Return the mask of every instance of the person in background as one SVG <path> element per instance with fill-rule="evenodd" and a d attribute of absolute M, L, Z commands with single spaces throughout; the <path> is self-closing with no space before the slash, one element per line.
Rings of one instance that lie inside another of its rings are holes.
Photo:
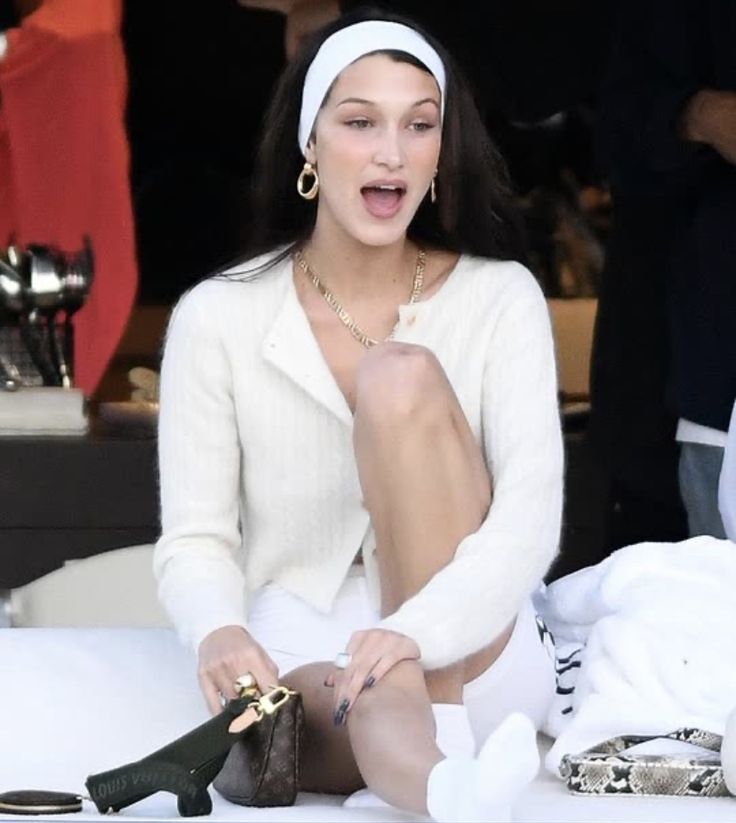
<path fill-rule="evenodd" d="M 538 768 L 535 729 L 544 721 L 555 687 L 553 654 L 530 601 L 558 548 L 562 497 L 562 448 L 551 328 L 543 295 L 528 269 L 502 163 L 487 136 L 467 85 L 442 45 L 399 16 L 367 13 L 348 16 L 322 30 L 292 59 L 273 97 L 259 150 L 252 214 L 256 216 L 245 260 L 189 290 L 173 312 L 161 372 L 159 437 L 162 531 L 153 556 L 160 597 L 181 637 L 197 650 L 201 688 L 213 713 L 235 693 L 234 680 L 249 672 L 264 690 L 281 678 L 305 698 L 306 737 L 301 768 L 303 790 L 354 793 L 352 805 L 388 803 L 441 820 L 499 819 Z"/>
<path fill-rule="evenodd" d="M 716 494 L 729 419 L 736 394 L 736 172 L 736 8 L 730 0 L 630 1 L 620 7 L 615 45 L 602 97 L 603 128 L 610 158 L 615 230 L 619 237 L 618 282 L 608 281 L 613 292 L 607 301 L 606 323 L 599 325 L 598 396 L 604 396 L 610 416 L 623 428 L 632 419 L 630 431 L 648 431 L 634 419 L 645 414 L 649 431 L 638 450 L 639 472 L 629 473 L 640 484 L 656 437 L 672 457 L 673 471 L 659 480 L 660 492 L 675 482 L 673 437 L 679 441 L 679 487 L 687 513 L 689 534 L 724 535 Z M 665 401 L 672 421 L 664 428 L 660 408 Z M 636 443 L 628 466 L 636 466 Z M 648 539 L 671 539 L 661 533 Z"/>
<path fill-rule="evenodd" d="M 464 9 L 433 0 L 399 0 L 386 5 L 393 11 L 410 16 L 435 36 L 439 36 L 455 54 L 475 93 L 488 125 L 500 122 L 499 118 L 535 123 L 578 105 L 596 91 L 605 66 L 611 16 L 609 2 L 591 3 L 581 0 L 560 0 L 553 4 L 543 0 L 499 0 L 495 2 L 474 4 Z M 369 5 L 363 0 L 236 0 L 242 6 L 249 9 L 277 12 L 285 17 L 285 50 L 288 59 L 294 55 L 300 43 L 314 31 L 341 14 Z"/>

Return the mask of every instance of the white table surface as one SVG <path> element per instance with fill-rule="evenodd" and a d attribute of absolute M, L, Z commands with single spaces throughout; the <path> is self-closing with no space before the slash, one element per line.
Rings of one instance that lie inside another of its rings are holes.
<path fill-rule="evenodd" d="M 168 629 L 14 629 L 0 629 L 0 791 L 27 788 L 56 789 L 84 793 L 85 776 L 139 759 L 208 719 L 196 681 L 194 660 Z M 579 821 L 626 821 L 630 823 L 658 821 L 736 821 L 736 799 L 613 797 L 579 797 L 568 794 L 561 780 L 542 772 L 514 807 L 514 820 L 538 823 L 575 823 Z M 294 807 L 273 809 L 247 809 L 229 804 L 211 790 L 213 805 L 212 821 L 410 821 L 418 818 L 392 809 L 344 809 L 338 797 L 302 794 Z M 178 820 L 175 796 L 162 792 L 122 811 L 117 817 L 132 820 Z M 79 820 L 110 820 L 87 802 L 82 813 L 55 818 Z M 34 819 L 0 815 L 0 819 Z"/>

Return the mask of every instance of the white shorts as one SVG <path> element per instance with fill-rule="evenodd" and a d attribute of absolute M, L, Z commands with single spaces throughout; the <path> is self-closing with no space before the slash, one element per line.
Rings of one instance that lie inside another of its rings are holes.
<path fill-rule="evenodd" d="M 338 594 L 331 612 L 325 615 L 276 584 L 268 584 L 253 596 L 249 614 L 249 630 L 277 664 L 281 675 L 308 663 L 333 660 L 338 652 L 344 650 L 353 632 L 370 628 L 379 623 L 380 615 L 371 604 L 366 581 L 360 566 L 354 566 Z M 467 708 L 476 742 L 479 746 L 510 712 L 520 711 L 527 715 L 539 729 L 542 725 L 555 692 L 554 651 L 549 633 L 544 630 L 530 600 L 520 611 L 510 639 L 500 656 L 489 669 L 464 687 L 463 701 Z"/>

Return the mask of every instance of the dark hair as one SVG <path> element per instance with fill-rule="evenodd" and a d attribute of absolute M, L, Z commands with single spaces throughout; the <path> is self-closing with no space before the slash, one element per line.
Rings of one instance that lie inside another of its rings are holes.
<path fill-rule="evenodd" d="M 408 236 L 421 245 L 491 258 L 527 260 L 520 221 L 511 203 L 510 188 L 505 164 L 488 135 L 468 85 L 451 57 L 436 40 L 407 18 L 368 7 L 346 15 L 315 33 L 283 72 L 265 116 L 256 161 L 250 200 L 250 223 L 243 262 L 282 246 L 287 247 L 263 267 L 268 268 L 283 260 L 308 239 L 314 227 L 318 201 L 306 201 L 297 194 L 296 181 L 304 163 L 297 139 L 302 90 L 307 71 L 323 42 L 335 32 L 361 21 L 379 19 L 407 25 L 419 32 L 440 55 L 446 70 L 446 100 L 437 180 L 438 198 L 436 205 L 424 197 L 408 229 Z M 402 52 L 381 50 L 393 59 L 426 68 L 413 57 Z"/>

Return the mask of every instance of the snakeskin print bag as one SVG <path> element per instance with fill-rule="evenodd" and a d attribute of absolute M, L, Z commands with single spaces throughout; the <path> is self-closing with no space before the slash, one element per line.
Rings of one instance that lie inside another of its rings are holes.
<path fill-rule="evenodd" d="M 720 735 L 697 729 L 682 728 L 668 734 L 645 736 L 628 735 L 611 738 L 579 754 L 563 756 L 559 768 L 561 776 L 565 779 L 568 790 L 576 794 L 601 795 L 629 794 L 721 797 L 732 796 L 725 784 L 720 755 L 722 739 Z M 706 750 L 703 754 L 675 755 L 624 754 L 628 748 L 654 739 L 670 739 L 694 744 Z"/>

